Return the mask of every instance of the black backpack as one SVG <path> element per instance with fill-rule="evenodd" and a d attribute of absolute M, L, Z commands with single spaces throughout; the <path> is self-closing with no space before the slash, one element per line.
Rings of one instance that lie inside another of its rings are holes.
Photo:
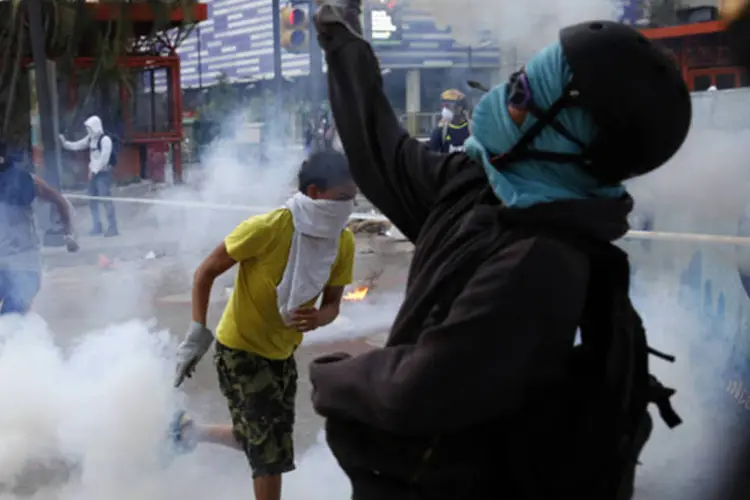
<path fill-rule="evenodd" d="M 583 251 L 590 259 L 590 280 L 586 304 L 580 323 L 581 342 L 572 348 L 571 370 L 564 382 L 564 392 L 541 394 L 521 413 L 471 431 L 479 440 L 488 440 L 499 432 L 506 448 L 497 465 L 498 494 L 506 487 L 504 473 L 516 484 L 524 485 L 523 498 L 543 498 L 550 489 L 568 498 L 604 500 L 628 500 L 632 497 L 638 458 L 651 434 L 653 424 L 647 408 L 653 402 L 666 425 L 672 428 L 682 423 L 668 401 L 675 391 L 662 385 L 649 371 L 648 359 L 651 354 L 670 361 L 675 359 L 648 347 L 642 321 L 629 300 L 629 267 L 627 254 L 614 245 L 543 231 L 533 231 L 555 236 Z M 396 436 L 358 423 L 327 419 L 328 442 L 338 461 L 351 480 L 356 491 L 359 471 L 370 470 L 425 491 L 437 489 L 448 471 L 443 457 L 461 462 L 471 460 L 473 438 L 466 444 L 462 439 L 457 451 L 451 436 L 414 437 Z M 435 310 L 448 311 L 454 300 L 482 262 L 509 240 L 485 235 L 477 238 L 495 242 L 474 245 L 445 279 L 444 285 L 424 302 L 439 300 Z M 473 482 L 467 469 L 466 488 Z M 467 491 L 452 498 L 469 498 Z"/>
<path fill-rule="evenodd" d="M 116 167 L 118 160 L 118 155 L 120 147 L 120 141 L 114 136 L 102 134 L 99 138 L 97 144 L 97 150 L 101 152 L 101 144 L 104 137 L 109 137 L 112 143 L 112 148 L 109 160 L 108 165 L 112 168 Z"/>
<path fill-rule="evenodd" d="M 649 347 L 641 319 L 629 300 L 629 267 L 627 254 L 612 244 L 589 245 L 584 241 L 582 247 L 590 257 L 590 279 L 587 301 L 580 325 L 581 342 L 573 348 L 573 371 L 571 375 L 571 399 L 573 411 L 569 423 L 572 438 L 569 442 L 572 452 L 561 471 L 562 476 L 578 475 L 579 480 L 571 483 L 571 494 L 587 498 L 626 500 L 632 498 L 638 458 L 652 432 L 653 424 L 647 408 L 653 403 L 665 425 L 672 429 L 682 422 L 669 402 L 675 390 L 662 385 L 649 371 L 649 355 L 671 362 L 675 358 Z"/>

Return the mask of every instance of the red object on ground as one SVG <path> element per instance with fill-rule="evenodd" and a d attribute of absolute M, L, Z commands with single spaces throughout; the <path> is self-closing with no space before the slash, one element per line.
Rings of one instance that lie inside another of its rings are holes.
<path fill-rule="evenodd" d="M 114 263 L 103 254 L 100 254 L 98 258 L 98 267 L 102 269 L 111 269 L 114 265 Z"/>

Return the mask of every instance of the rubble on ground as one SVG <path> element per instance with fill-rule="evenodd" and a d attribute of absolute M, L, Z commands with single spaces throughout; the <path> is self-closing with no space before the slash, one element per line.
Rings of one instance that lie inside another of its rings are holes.
<path fill-rule="evenodd" d="M 386 221 L 364 220 L 354 219 L 348 223 L 347 227 L 355 234 L 368 234 L 383 235 L 391 228 L 392 224 Z"/>

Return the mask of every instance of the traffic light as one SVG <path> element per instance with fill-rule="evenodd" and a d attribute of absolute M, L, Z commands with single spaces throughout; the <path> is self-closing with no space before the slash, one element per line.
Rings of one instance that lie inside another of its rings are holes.
<path fill-rule="evenodd" d="M 292 6 L 288 6 L 281 9 L 280 14 L 281 36 L 281 47 L 292 53 L 302 53 L 308 50 L 310 34 L 309 33 L 309 20 L 308 11 L 304 8 Z"/>

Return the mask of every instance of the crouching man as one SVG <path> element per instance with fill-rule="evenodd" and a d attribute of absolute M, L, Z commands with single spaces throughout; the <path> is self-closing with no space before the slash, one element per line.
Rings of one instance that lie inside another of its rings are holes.
<path fill-rule="evenodd" d="M 228 403 L 233 425 L 197 425 L 183 413 L 179 413 L 172 430 L 177 449 L 190 449 L 198 442 L 209 442 L 234 448 L 246 454 L 253 473 L 255 498 L 259 500 L 279 500 L 281 496 L 281 475 L 294 469 L 293 431 L 298 374 L 294 354 L 305 334 L 330 323 L 338 316 L 344 288 L 353 280 L 354 236 L 345 226 L 352 212 L 356 188 L 351 178 L 346 158 L 336 151 L 314 153 L 299 170 L 299 190 L 283 207 L 244 221 L 205 259 L 196 272 L 192 295 L 192 323 L 178 351 L 177 387 L 191 372 L 215 340 L 206 320 L 210 292 L 215 279 L 235 265 L 240 264 L 234 289 L 216 331 L 215 363 L 221 389 Z"/>

